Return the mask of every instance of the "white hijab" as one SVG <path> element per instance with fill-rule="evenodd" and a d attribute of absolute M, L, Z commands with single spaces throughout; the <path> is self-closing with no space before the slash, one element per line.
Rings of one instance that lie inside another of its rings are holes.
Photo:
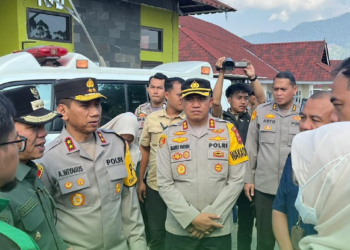
<path fill-rule="evenodd" d="M 315 209 L 317 220 L 316 229 L 319 234 L 308 236 L 302 239 L 299 245 L 302 250 L 316 249 L 319 250 L 350 249 L 350 142 L 350 122 L 341 122 L 325 125 L 315 130 L 300 133 L 294 138 L 292 148 L 292 166 L 299 184 L 302 189 L 302 196 L 304 205 Z"/>
<path fill-rule="evenodd" d="M 137 119 L 137 117 L 133 114 L 129 112 L 126 113 L 123 113 L 119 115 L 114 118 L 109 122 L 103 126 L 102 127 L 102 128 L 115 130 L 114 131 L 118 134 L 130 134 L 134 136 L 134 140 L 132 144 L 129 145 L 130 154 L 135 168 L 140 160 L 141 160 L 141 153 L 138 146 L 137 137 L 139 126 Z"/>

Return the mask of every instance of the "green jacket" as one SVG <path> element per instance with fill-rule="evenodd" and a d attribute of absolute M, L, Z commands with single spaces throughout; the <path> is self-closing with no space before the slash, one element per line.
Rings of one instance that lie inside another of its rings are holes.
<path fill-rule="evenodd" d="M 16 175 L 17 180 L 17 186 L 12 190 L 8 192 L 0 192 L 0 198 L 5 198 L 10 200 L 9 204 L 0 214 L 0 220 L 1 220 L 25 232 L 35 240 L 41 250 L 65 250 L 70 247 L 58 236 L 55 224 L 55 204 L 48 190 L 37 176 L 38 168 L 34 162 L 28 162 L 27 165 L 19 163 Z M 4 249 L 8 249 L 6 246 Z"/>
<path fill-rule="evenodd" d="M 25 233 L 20 230 L 17 229 L 2 221 L 0 221 L 0 237 L 1 247 L 6 246 L 6 248 L 4 249 L 11 250 L 40 250 L 39 248 L 33 239 Z M 9 204 L 9 200 L 7 199 L 0 199 L 0 212 L 4 210 L 7 206 Z"/>

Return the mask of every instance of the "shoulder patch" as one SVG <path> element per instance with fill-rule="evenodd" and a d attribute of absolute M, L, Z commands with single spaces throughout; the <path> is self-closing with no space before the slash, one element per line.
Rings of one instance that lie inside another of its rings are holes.
<path fill-rule="evenodd" d="M 40 178 L 41 178 L 42 174 L 43 174 L 44 168 L 41 164 L 36 163 L 37 169 L 38 167 L 37 177 Z"/>
<path fill-rule="evenodd" d="M 125 166 L 127 171 L 128 176 L 125 178 L 124 179 L 124 186 L 130 187 L 134 186 L 137 182 L 137 178 L 134 166 L 132 161 L 131 158 L 130 152 L 128 146 L 126 146 L 125 162 Z"/>
<path fill-rule="evenodd" d="M 237 130 L 234 126 L 234 125 L 229 123 L 228 122 L 227 127 L 230 132 L 229 134 L 230 136 L 230 140 L 229 153 L 228 164 L 232 166 L 242 163 L 249 160 L 247 152 L 244 146 L 241 138 Z M 234 132 L 237 131 L 237 134 Z"/>
<path fill-rule="evenodd" d="M 162 134 L 159 139 L 159 146 L 158 144 L 159 148 L 163 148 L 166 143 L 167 139 L 167 136 L 164 134 Z"/>

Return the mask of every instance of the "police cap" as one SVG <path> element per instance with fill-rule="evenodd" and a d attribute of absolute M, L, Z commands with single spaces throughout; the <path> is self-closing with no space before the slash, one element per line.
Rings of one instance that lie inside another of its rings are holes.
<path fill-rule="evenodd" d="M 25 86 L 22 87 L 4 91 L 3 93 L 13 104 L 16 110 L 16 114 L 13 120 L 19 122 L 27 124 L 36 125 L 42 125 L 47 123 L 61 116 L 60 114 L 55 111 L 51 111 L 44 108 L 44 101 L 40 99 L 39 92 L 35 86 Z"/>
<path fill-rule="evenodd" d="M 183 97 L 184 97 L 191 94 L 198 94 L 204 96 L 209 96 L 212 91 L 210 83 L 208 80 L 197 78 L 192 78 L 185 81 L 184 81 L 181 87 L 182 98 Z"/>
<path fill-rule="evenodd" d="M 57 100 L 66 99 L 72 99 L 77 101 L 84 102 L 90 101 L 98 98 L 102 98 L 107 99 L 105 96 L 98 92 L 98 86 L 96 78 L 77 78 L 75 79 L 61 80 L 56 84 L 54 85 L 54 89 L 55 95 Z"/>

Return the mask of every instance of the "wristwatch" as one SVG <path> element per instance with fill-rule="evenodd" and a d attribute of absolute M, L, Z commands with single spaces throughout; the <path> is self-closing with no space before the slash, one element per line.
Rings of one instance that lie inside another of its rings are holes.
<path fill-rule="evenodd" d="M 251 79 L 248 79 L 252 82 L 256 80 L 258 76 L 256 74 L 255 77 Z"/>

